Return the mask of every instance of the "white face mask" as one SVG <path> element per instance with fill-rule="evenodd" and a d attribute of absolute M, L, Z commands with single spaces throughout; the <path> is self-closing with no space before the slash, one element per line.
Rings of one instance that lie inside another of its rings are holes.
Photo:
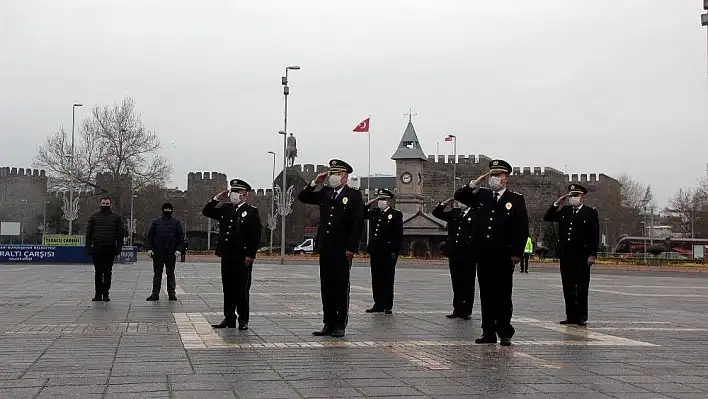
<path fill-rule="evenodd" d="M 568 197 L 568 204 L 571 206 L 576 207 L 580 205 L 581 203 L 580 197 L 578 196 Z"/>
<path fill-rule="evenodd" d="M 388 209 L 388 201 L 384 200 L 378 200 L 377 203 L 377 207 L 382 210 L 385 210 L 387 207 Z"/>
<path fill-rule="evenodd" d="M 489 177 L 489 186 L 492 190 L 496 192 L 501 190 L 503 187 L 500 176 L 493 176 Z"/>
<path fill-rule="evenodd" d="M 241 194 L 237 192 L 233 192 L 229 193 L 229 198 L 232 204 L 239 204 L 241 201 Z"/>
<path fill-rule="evenodd" d="M 328 180 L 328 185 L 332 187 L 336 187 L 340 186 L 341 182 L 341 176 L 336 174 L 332 174 L 334 175 L 329 175 Z"/>

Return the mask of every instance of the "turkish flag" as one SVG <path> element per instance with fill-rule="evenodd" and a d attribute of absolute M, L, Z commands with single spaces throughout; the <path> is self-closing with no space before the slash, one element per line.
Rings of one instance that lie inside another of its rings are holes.
<path fill-rule="evenodd" d="M 445 142 L 450 142 L 454 139 L 450 136 L 446 137 L 444 139 Z"/>
<path fill-rule="evenodd" d="M 357 125 L 353 130 L 353 132 L 358 133 L 368 133 L 369 131 L 370 118 L 367 118 Z"/>

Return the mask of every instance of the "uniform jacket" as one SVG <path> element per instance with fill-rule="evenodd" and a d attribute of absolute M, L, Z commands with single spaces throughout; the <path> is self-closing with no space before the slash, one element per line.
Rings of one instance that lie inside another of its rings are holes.
<path fill-rule="evenodd" d="M 120 253 L 123 245 L 124 229 L 122 218 L 118 213 L 112 212 L 105 212 L 99 211 L 90 216 L 88 221 L 85 240 L 85 244 L 88 251 L 99 250 L 108 250 L 112 251 L 116 254 Z"/>
<path fill-rule="evenodd" d="M 472 252 L 472 235 L 475 217 L 473 208 L 468 208 L 466 212 L 459 208 L 455 208 L 445 211 L 446 207 L 445 203 L 439 203 L 432 212 L 433 216 L 447 222 L 447 237 L 443 249 L 443 256 L 450 257 L 457 255 L 464 256 L 469 256 Z"/>
<path fill-rule="evenodd" d="M 403 232 L 403 214 L 399 211 L 392 208 L 387 209 L 385 212 L 377 208 L 370 208 L 365 211 L 364 218 L 370 220 L 370 228 L 369 243 L 367 249 L 367 253 L 372 254 L 381 254 L 385 253 L 398 255 L 401 249 Z"/>
<path fill-rule="evenodd" d="M 473 189 L 466 185 L 455 191 L 454 199 L 474 209 L 475 213 L 475 222 L 473 228 L 473 238 L 476 253 L 481 256 L 490 255 L 495 256 L 513 256 L 522 258 L 528 236 L 529 222 L 524 197 L 520 194 L 506 189 L 499 199 L 495 201 L 493 191 L 487 188 L 481 187 Z"/>
<path fill-rule="evenodd" d="M 579 208 L 577 213 L 573 212 L 574 207 L 568 206 L 559 207 L 551 206 L 544 215 L 544 221 L 557 222 L 559 227 L 558 241 L 560 254 L 562 256 L 573 256 L 577 255 L 582 257 L 597 256 L 597 252 L 599 244 L 599 219 L 597 209 L 584 205 Z"/>
<path fill-rule="evenodd" d="M 225 259 L 238 259 L 246 257 L 255 258 L 260 243 L 262 228 L 258 209 L 246 203 L 239 204 L 239 206 L 235 206 L 230 203 L 225 203 L 218 207 L 220 202 L 216 200 L 211 200 L 202 211 L 203 215 L 219 222 L 219 238 L 215 254 Z"/>
<path fill-rule="evenodd" d="M 147 236 L 146 249 L 151 250 L 158 254 L 163 255 L 173 254 L 176 250 L 182 252 L 184 249 L 184 232 L 180 221 L 172 217 L 167 218 L 163 216 L 155 219 L 152 222 Z"/>
<path fill-rule="evenodd" d="M 364 205 L 360 191 L 344 186 L 338 196 L 332 200 L 332 194 L 335 190 L 330 187 L 314 187 L 310 184 L 299 193 L 298 200 L 305 204 L 318 205 L 320 216 L 316 241 L 316 251 L 321 252 L 322 248 L 354 252 L 358 252 L 359 242 L 362 236 L 364 225 Z"/>

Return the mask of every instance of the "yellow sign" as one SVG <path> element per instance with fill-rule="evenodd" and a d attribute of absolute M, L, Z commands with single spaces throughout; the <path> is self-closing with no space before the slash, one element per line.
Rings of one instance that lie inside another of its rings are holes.
<path fill-rule="evenodd" d="M 85 246 L 85 237 L 82 235 L 61 235 L 58 234 L 54 235 L 43 235 L 42 245 L 45 246 L 67 247 L 70 246 Z"/>

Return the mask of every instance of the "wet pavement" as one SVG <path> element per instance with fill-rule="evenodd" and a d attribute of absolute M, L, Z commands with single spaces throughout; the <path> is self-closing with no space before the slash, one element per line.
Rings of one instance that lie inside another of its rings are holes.
<path fill-rule="evenodd" d="M 312 265 L 255 264 L 252 290 L 250 331 L 214 330 L 208 324 L 221 321 L 222 298 L 218 264 L 181 262 L 177 267 L 177 302 L 168 302 L 164 291 L 159 302 L 145 302 L 152 284 L 152 266 L 146 262 L 114 266 L 111 302 L 93 302 L 93 272 L 90 265 L 0 265 L 0 398 L 82 397 L 87 398 L 283 398 L 387 397 L 408 398 L 708 398 L 708 279 L 699 276 L 637 273 L 593 274 L 588 328 L 560 326 L 556 323 L 564 317 L 559 274 L 548 269 L 515 275 L 514 304 L 515 344 L 510 348 L 472 343 L 481 334 L 478 302 L 471 321 L 445 319 L 452 307 L 449 274 L 442 268 L 398 267 L 393 315 L 363 313 L 371 304 L 370 278 L 366 267 L 352 268 L 350 324 L 343 339 L 311 337 L 311 331 L 321 328 L 318 268 Z"/>

